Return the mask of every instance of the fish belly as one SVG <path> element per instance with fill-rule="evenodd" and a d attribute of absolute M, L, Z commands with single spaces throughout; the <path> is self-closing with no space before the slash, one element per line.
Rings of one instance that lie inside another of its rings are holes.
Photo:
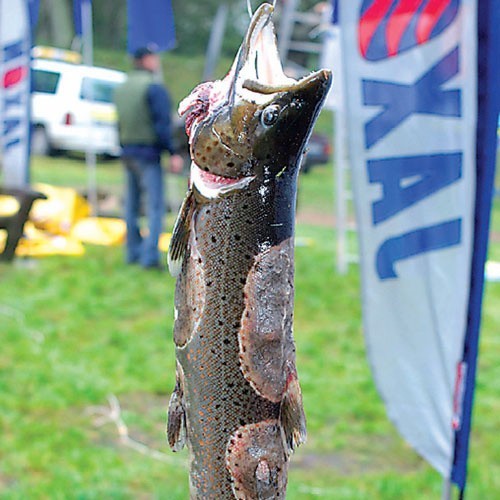
<path fill-rule="evenodd" d="M 229 199 L 202 206 L 194 215 L 187 256 L 177 283 L 176 300 L 177 315 L 174 331 L 178 364 L 178 382 L 181 387 L 185 413 L 187 441 L 191 456 L 190 488 L 192 498 L 267 498 L 284 497 L 287 475 L 288 451 L 281 413 L 290 377 L 296 377 L 293 337 L 291 332 L 293 304 L 293 246 L 289 240 L 272 245 L 263 228 L 268 214 L 249 199 L 239 207 Z"/>

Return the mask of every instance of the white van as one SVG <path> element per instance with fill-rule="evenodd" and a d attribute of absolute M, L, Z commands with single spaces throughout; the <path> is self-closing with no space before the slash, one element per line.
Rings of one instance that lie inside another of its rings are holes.
<path fill-rule="evenodd" d="M 122 72 L 104 68 L 93 67 L 37 57 L 37 51 L 32 64 L 32 154 L 48 155 L 61 151 L 86 151 L 88 143 L 96 153 L 119 157 L 120 149 L 117 128 L 116 110 L 112 101 L 114 88 L 125 80 L 126 75 Z"/>

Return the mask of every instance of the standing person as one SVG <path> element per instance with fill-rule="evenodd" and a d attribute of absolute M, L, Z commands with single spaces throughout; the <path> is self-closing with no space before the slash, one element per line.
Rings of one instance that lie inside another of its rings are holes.
<path fill-rule="evenodd" d="M 145 268 L 161 268 L 158 240 L 161 232 L 165 206 L 163 187 L 163 171 L 161 165 L 161 151 L 166 150 L 171 154 L 170 165 L 172 172 L 179 173 L 182 169 L 183 161 L 181 156 L 176 153 L 172 139 L 170 111 L 171 107 L 169 94 L 160 80 L 161 61 L 156 47 L 152 44 L 138 49 L 134 54 L 134 68 L 128 75 L 126 82 L 116 89 L 114 98 L 117 109 L 120 142 L 122 146 L 122 160 L 126 169 L 127 187 L 125 205 L 125 216 L 127 231 L 126 246 L 126 263 L 138 263 Z M 141 199 L 143 192 L 146 196 L 146 211 L 148 220 L 149 234 L 143 238 L 140 233 L 139 222 Z"/>

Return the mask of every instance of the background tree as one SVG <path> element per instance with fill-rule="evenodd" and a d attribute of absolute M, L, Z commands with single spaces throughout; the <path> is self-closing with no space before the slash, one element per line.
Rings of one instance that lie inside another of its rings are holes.
<path fill-rule="evenodd" d="M 57 47 L 65 48 L 69 47 L 73 38 L 74 34 L 71 5 L 68 0 L 41 0 L 40 5 L 39 21 L 37 31 L 37 42 L 40 43 L 53 45 Z"/>
<path fill-rule="evenodd" d="M 213 19 L 221 0 L 171 0 L 174 13 L 177 42 L 176 52 L 188 55 L 197 55 L 204 54 L 207 46 Z M 96 49 L 103 49 L 126 50 L 127 24 L 127 4 L 126 0 L 93 1 L 94 42 Z M 73 0 L 40 0 L 40 16 L 36 43 L 43 44 L 48 44 L 63 48 L 69 48 L 74 36 L 73 15 Z M 241 41 L 242 35 L 245 31 L 248 23 L 247 4 L 246 0 L 226 0 L 230 10 L 223 46 L 223 53 L 228 56 L 233 57 Z M 308 10 L 318 2 L 314 0 L 303 0 L 297 3 L 300 10 Z M 254 11 L 261 2 L 257 0 L 251 0 Z M 278 5 L 284 1 L 278 0 Z"/>

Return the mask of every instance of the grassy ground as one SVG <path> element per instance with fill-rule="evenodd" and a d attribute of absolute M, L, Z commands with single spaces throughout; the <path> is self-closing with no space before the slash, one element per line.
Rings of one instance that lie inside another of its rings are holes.
<path fill-rule="evenodd" d="M 137 498 L 184 499 L 188 497 L 186 454 L 174 455 L 168 450 L 164 437 L 165 411 L 174 381 L 174 350 L 171 338 L 174 280 L 166 274 L 145 272 L 122 264 L 122 248 L 87 247 L 85 258 L 55 257 L 0 266 L 0 320 L 2 336 L 0 362 L 0 498 L 46 498 Z M 374 387 L 366 359 L 362 335 L 358 269 L 353 265 L 346 277 L 334 273 L 334 232 L 321 215 L 333 211 L 331 169 L 320 167 L 301 179 L 299 215 L 317 214 L 317 223 L 300 223 L 296 230 L 301 243 L 296 252 L 296 309 L 295 326 L 299 372 L 308 420 L 309 440 L 293 458 L 288 493 L 290 499 L 415 499 L 440 498 L 441 478 L 405 444 L 388 421 L 382 403 Z M 487 283 L 470 462 L 469 499 L 494 499 L 500 489 L 500 442 L 496 437 L 500 407 L 500 343 L 497 333 L 500 326 L 500 283 Z M 33 180 L 83 187 L 86 181 L 83 163 L 61 158 L 34 160 Z M 121 442 L 115 424 L 97 418 L 109 406 L 108 395 L 115 394 L 121 404 L 122 416 L 132 438 L 163 454 L 153 457 L 145 455 Z M 99 185 L 119 195 L 122 181 L 119 164 L 108 162 L 98 166 Z M 180 193 L 184 180 L 171 178 L 170 192 Z M 499 258 L 498 243 L 492 244 L 492 253 Z M 499 224 L 495 207 L 494 225 Z"/>

